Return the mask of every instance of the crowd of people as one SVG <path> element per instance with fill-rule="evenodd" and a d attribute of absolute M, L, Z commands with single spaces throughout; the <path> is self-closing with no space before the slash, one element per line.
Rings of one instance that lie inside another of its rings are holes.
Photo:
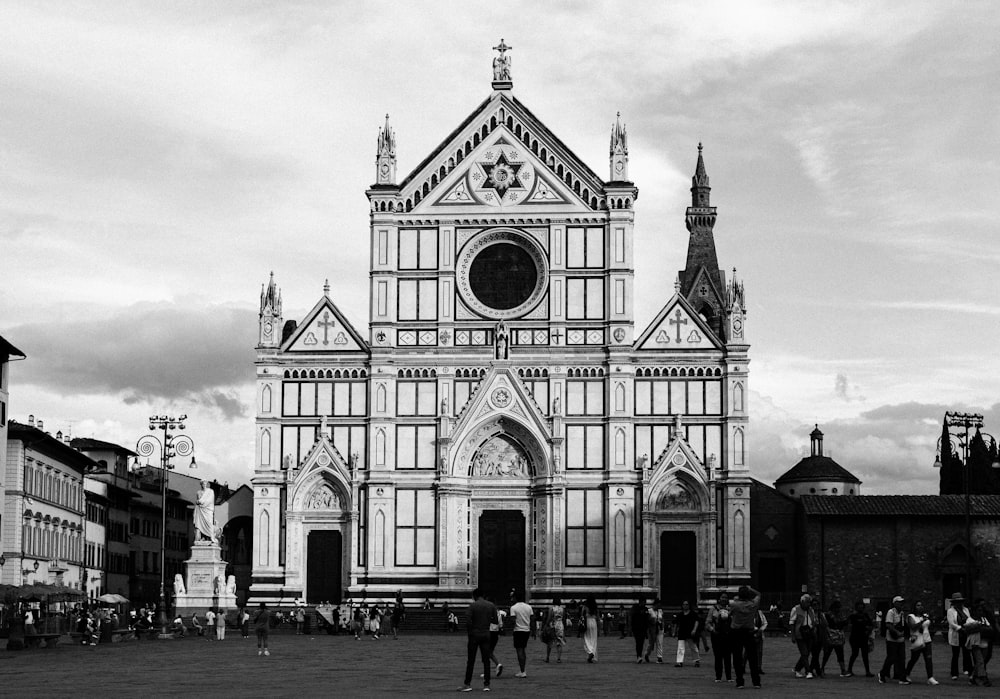
<path fill-rule="evenodd" d="M 582 603 L 570 602 L 567 606 L 556 596 L 549 605 L 533 608 L 511 592 L 510 616 L 514 618 L 514 646 L 520 667 L 516 677 L 526 677 L 526 639 L 538 637 L 545 646 L 544 662 L 561 663 L 567 635 L 575 628 L 588 664 L 598 662 L 598 634 L 613 635 L 616 625 L 620 640 L 631 635 L 635 643 L 636 663 L 663 662 L 665 635 L 675 638 L 675 667 L 700 666 L 702 650 L 714 653 L 714 682 L 735 682 L 736 687 L 744 687 L 748 670 L 753 687 L 762 687 L 765 632 L 768 628 L 793 642 L 799 654 L 791 673 L 801 679 L 825 678 L 828 663 L 835 656 L 840 678 L 851 678 L 859 656 L 867 677 L 908 686 L 917 665 L 922 659 L 928 685 L 939 685 L 933 670 L 933 637 L 936 625 L 920 600 L 909 606 L 903 596 L 895 596 L 889 609 L 871 614 L 865 601 L 856 601 L 850 614 L 836 598 L 823 610 L 814 595 L 805 594 L 787 615 L 775 604 L 765 614 L 758 591 L 743 585 L 731 599 L 726 592 L 703 614 L 684 601 L 679 612 L 670 615 L 657 598 L 649 605 L 643 596 L 628 610 L 621 604 L 617 611 L 600 611 L 592 595 Z M 993 642 L 1000 632 L 997 618 L 985 600 L 979 599 L 969 607 L 960 592 L 951 596 L 941 630 L 950 650 L 950 676 L 953 681 L 965 680 L 972 685 L 990 686 L 987 667 L 992 655 Z M 477 590 L 465 617 L 468 645 L 466 676 L 460 691 L 470 691 L 476 656 L 482 657 L 484 687 L 488 692 L 492 666 L 497 677 L 504 671 L 494 649 L 503 630 L 504 610 Z M 879 637 L 885 640 L 885 659 L 881 669 L 873 674 L 869 659 Z M 849 643 L 851 652 L 847 658 L 844 647 Z"/>

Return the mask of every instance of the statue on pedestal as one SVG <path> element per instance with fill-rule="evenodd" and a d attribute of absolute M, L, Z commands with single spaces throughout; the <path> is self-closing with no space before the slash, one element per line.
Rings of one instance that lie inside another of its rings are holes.
<path fill-rule="evenodd" d="M 215 501 L 215 495 L 208 482 L 204 480 L 200 482 L 202 487 L 198 494 L 194 514 L 194 523 L 197 541 L 209 541 L 217 544 L 214 515 Z"/>
<path fill-rule="evenodd" d="M 174 583 L 173 585 L 175 594 L 182 595 L 186 593 L 186 589 L 184 584 L 184 580 L 182 575 L 178 573 L 174 577 Z"/>

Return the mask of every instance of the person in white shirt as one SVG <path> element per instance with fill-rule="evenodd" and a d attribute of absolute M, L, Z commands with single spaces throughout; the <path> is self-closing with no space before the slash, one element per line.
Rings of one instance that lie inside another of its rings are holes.
<path fill-rule="evenodd" d="M 940 684 L 934 677 L 932 658 L 932 637 L 929 629 L 931 622 L 930 617 L 925 613 L 922 601 L 917 601 L 914 605 L 913 611 L 906 616 L 907 626 L 909 631 L 910 653 L 910 658 L 905 671 L 906 678 L 909 679 L 912 671 L 920 657 L 923 655 L 927 677 L 927 684 L 932 685 Z"/>
<path fill-rule="evenodd" d="M 514 619 L 513 644 L 517 657 L 520 670 L 514 677 L 522 678 L 526 677 L 526 648 L 531 632 L 533 613 L 532 607 L 520 599 L 520 595 L 512 592 L 512 597 L 516 603 L 511 606 L 510 612 Z"/>
<path fill-rule="evenodd" d="M 209 634 L 206 636 L 206 640 L 211 640 L 212 636 L 211 637 L 212 630 L 215 626 L 216 613 L 210 607 L 206 613 L 206 619 L 207 621 L 206 625 L 209 630 Z"/>

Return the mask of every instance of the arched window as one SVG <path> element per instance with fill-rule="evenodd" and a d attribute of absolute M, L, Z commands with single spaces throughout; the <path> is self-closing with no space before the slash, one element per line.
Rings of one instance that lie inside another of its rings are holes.
<path fill-rule="evenodd" d="M 271 439 L 270 430 L 264 429 L 261 434 L 260 460 L 261 466 L 266 466 L 270 465 Z"/>
<path fill-rule="evenodd" d="M 261 413 L 270 413 L 272 404 L 272 393 L 270 385 L 265 385 L 261 394 Z"/>

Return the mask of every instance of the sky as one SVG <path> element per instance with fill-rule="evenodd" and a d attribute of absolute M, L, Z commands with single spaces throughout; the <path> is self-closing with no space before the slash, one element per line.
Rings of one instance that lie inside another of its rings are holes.
<path fill-rule="evenodd" d="M 1000 15 L 993 2 L 890 2 L 452 3 L 438 2 L 315 2 L 25 3 L 0 0 L 0 334 L 29 356 L 11 367 L 10 418 L 43 418 L 46 428 L 133 446 L 154 414 L 186 415 L 202 475 L 237 485 L 252 477 L 254 361 L 260 289 L 272 270 L 283 292 L 285 319 L 302 319 L 330 280 L 332 299 L 362 333 L 368 325 L 368 205 L 364 191 L 374 180 L 376 136 L 388 113 L 397 138 L 400 181 L 490 93 L 492 49 L 502 37 L 511 47 L 514 94 L 593 170 L 606 177 L 608 133 L 618 111 L 629 132 L 630 177 L 640 189 L 635 211 L 635 316 L 638 336 L 669 298 L 686 253 L 685 207 L 700 141 L 719 218 L 714 232 L 721 265 L 745 280 L 751 392 L 750 466 L 753 476 L 769 484 L 806 454 L 814 423 L 825 432 L 825 452 L 862 479 L 862 493 L 934 493 L 939 479 L 932 465 L 945 409 L 984 412 L 987 432 L 1000 433 L 1000 376 L 989 359 L 1000 345 L 997 226 L 1000 215 Z"/>

